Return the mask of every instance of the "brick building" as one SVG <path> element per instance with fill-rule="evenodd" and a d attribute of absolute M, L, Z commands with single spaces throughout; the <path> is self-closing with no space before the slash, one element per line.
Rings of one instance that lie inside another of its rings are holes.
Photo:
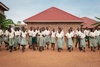
<path fill-rule="evenodd" d="M 90 29 L 95 27 L 96 26 L 91 24 L 93 24 L 97 22 L 99 22 L 95 20 L 87 17 L 82 17 L 83 21 L 84 19 L 84 24 L 83 28 L 89 27 L 88 28 Z"/>
<path fill-rule="evenodd" d="M 57 29 L 59 25 L 61 27 L 62 27 L 64 31 L 65 31 L 71 27 L 73 27 L 73 29 L 75 29 L 81 26 L 81 24 L 85 21 L 83 19 L 73 15 L 62 10 L 55 7 L 52 7 L 39 13 L 24 20 L 25 23 L 27 24 L 28 28 L 32 26 L 33 27 L 44 27 L 42 26 L 47 27 L 47 25 L 50 29 L 54 28 Z"/>

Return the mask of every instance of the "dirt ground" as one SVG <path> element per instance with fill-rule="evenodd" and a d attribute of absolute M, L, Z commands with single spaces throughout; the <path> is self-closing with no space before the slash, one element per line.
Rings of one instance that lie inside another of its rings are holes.
<path fill-rule="evenodd" d="M 26 49 L 24 53 L 22 53 L 21 49 L 16 51 L 13 51 L 11 54 L 9 51 L 5 50 L 4 46 L 2 46 L 2 50 L 0 52 L 0 67 L 100 67 L 100 50 L 96 50 L 96 52 L 89 51 L 91 50 L 87 48 L 86 47 L 86 52 L 79 51 L 77 48 L 73 48 L 75 49 L 71 52 L 70 53 L 67 49 L 66 51 L 66 47 L 65 45 L 63 49 L 62 52 L 58 52 L 57 49 L 54 51 L 51 49 L 47 50 L 46 48 L 43 52 L 39 52 L 38 50 L 36 51 L 28 49 L 28 46 L 26 46 Z"/>

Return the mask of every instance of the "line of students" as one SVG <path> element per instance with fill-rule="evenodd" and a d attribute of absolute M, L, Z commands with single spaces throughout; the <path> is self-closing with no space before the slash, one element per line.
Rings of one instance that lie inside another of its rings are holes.
<path fill-rule="evenodd" d="M 100 48 L 100 30 L 98 29 L 95 30 L 93 29 L 90 30 L 86 28 L 85 30 L 81 29 L 78 28 L 75 32 L 73 29 L 74 28 L 70 28 L 65 35 L 64 32 L 62 28 L 60 27 L 59 26 L 57 32 L 54 28 L 51 32 L 48 27 L 44 28 L 46 27 L 43 27 L 39 29 L 39 27 L 35 28 L 30 27 L 30 28 L 27 32 L 26 29 L 23 27 L 21 31 L 19 28 L 14 28 L 16 29 L 11 28 L 11 26 L 7 29 L 9 30 L 7 30 L 3 33 L 2 29 L 0 29 L 0 48 L 1 50 L 1 46 L 3 39 L 5 43 L 5 47 L 6 47 L 8 51 L 9 48 L 11 53 L 14 48 L 15 52 L 17 49 L 20 49 L 20 44 L 22 47 L 22 52 L 26 51 L 25 50 L 25 46 L 28 44 L 29 44 L 29 48 L 34 50 L 34 52 L 37 48 L 41 53 L 47 46 L 47 49 L 49 49 L 49 45 L 51 44 L 51 47 L 54 51 L 55 49 L 55 45 L 57 44 L 58 53 L 59 52 L 61 52 L 65 41 L 66 43 L 67 48 L 69 51 L 70 53 L 73 49 L 74 45 L 74 37 L 76 37 L 76 42 L 75 46 L 76 48 L 78 43 L 80 45 L 78 45 L 80 52 L 82 49 L 85 53 L 86 44 L 86 41 L 88 41 L 88 45 L 89 49 L 91 46 L 91 51 L 94 51 L 95 52 L 97 46 L 99 50 Z M 4 34 L 4 38 L 3 36 Z"/>

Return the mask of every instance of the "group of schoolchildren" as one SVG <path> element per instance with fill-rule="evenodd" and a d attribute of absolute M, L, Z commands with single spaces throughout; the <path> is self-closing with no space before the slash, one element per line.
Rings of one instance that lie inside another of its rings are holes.
<path fill-rule="evenodd" d="M 1 49 L 2 42 L 3 40 L 5 44 L 5 48 L 11 52 L 14 50 L 15 51 L 21 48 L 19 47 L 22 46 L 22 52 L 26 51 L 25 50 L 25 46 L 28 44 L 29 45 L 29 49 L 38 50 L 41 52 L 46 48 L 49 49 L 49 48 L 51 44 L 51 48 L 54 50 L 55 50 L 55 46 L 57 46 L 58 53 L 59 52 L 61 52 L 63 48 L 64 44 L 66 44 L 67 48 L 67 49 L 70 53 L 72 51 L 74 46 L 74 42 L 76 42 L 75 46 L 76 48 L 78 44 L 78 46 L 79 50 L 85 52 L 86 44 L 86 40 L 88 44 L 88 48 L 91 48 L 91 51 L 95 52 L 95 51 L 97 47 L 99 51 L 100 49 L 100 30 L 99 28 L 93 29 L 95 28 L 91 29 L 86 28 L 84 29 L 80 28 L 76 28 L 78 29 L 74 31 L 72 27 L 67 30 L 69 31 L 65 31 L 68 33 L 64 33 L 63 29 L 60 27 L 58 27 L 58 30 L 53 29 L 50 31 L 48 27 L 44 27 L 40 28 L 39 27 L 35 28 L 31 27 L 30 28 L 29 30 L 25 30 L 27 29 L 23 27 L 21 31 L 21 29 L 17 27 L 13 28 L 10 25 L 8 29 L 4 31 L 1 28 L 0 31 L 0 51 Z M 76 38 L 76 41 L 74 41 L 74 38 Z"/>

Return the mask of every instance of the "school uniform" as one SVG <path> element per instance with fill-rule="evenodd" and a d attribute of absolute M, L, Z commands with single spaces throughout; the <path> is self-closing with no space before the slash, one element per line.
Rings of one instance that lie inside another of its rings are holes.
<path fill-rule="evenodd" d="M 32 44 L 37 44 L 37 39 L 36 34 L 38 33 L 35 31 L 33 31 L 32 36 Z"/>
<path fill-rule="evenodd" d="M 57 46 L 59 52 L 59 49 L 62 49 L 64 43 L 62 42 L 64 42 L 63 39 L 63 34 L 61 32 L 56 34 L 57 40 Z"/>
<path fill-rule="evenodd" d="M 44 35 L 43 31 L 38 33 L 39 37 L 39 51 L 43 52 L 41 51 L 44 50 L 44 40 L 43 33 Z"/>
<path fill-rule="evenodd" d="M 85 38 L 86 37 L 85 33 L 81 32 L 79 35 L 80 37 L 80 45 L 81 49 L 83 46 L 85 49 L 86 45 Z"/>
<path fill-rule="evenodd" d="M 89 40 L 89 32 L 91 31 L 87 30 L 84 30 L 85 36 L 86 34 L 86 39 Z"/>
<path fill-rule="evenodd" d="M 97 44 L 99 45 L 100 44 L 99 41 L 100 41 L 99 38 L 100 33 L 99 35 L 99 30 L 95 30 L 94 32 Z"/>
<path fill-rule="evenodd" d="M 9 35 L 9 46 L 13 46 L 14 44 L 14 32 L 9 32 L 8 37 Z"/>
<path fill-rule="evenodd" d="M 6 46 L 8 51 L 9 45 L 8 37 L 9 35 L 9 31 L 7 29 L 4 33 L 4 38 L 5 48 Z"/>
<path fill-rule="evenodd" d="M 29 37 L 28 41 L 29 45 L 32 45 L 32 40 L 33 30 L 30 30 L 28 31 Z"/>
<path fill-rule="evenodd" d="M 72 36 L 74 36 L 70 33 L 66 33 L 67 41 L 67 46 L 68 48 L 72 48 L 73 47 L 73 43 Z"/>
<path fill-rule="evenodd" d="M 18 34 L 18 44 L 22 43 L 21 42 L 21 32 L 23 31 L 19 30 L 17 34 Z"/>
<path fill-rule="evenodd" d="M 9 45 L 10 51 L 11 53 L 14 45 L 14 32 L 9 32 L 8 37 L 9 35 Z"/>
<path fill-rule="evenodd" d="M 0 47 L 2 44 L 2 38 L 3 32 L 0 28 Z"/>
<path fill-rule="evenodd" d="M 22 30 L 21 34 L 22 38 L 21 36 L 21 45 L 27 45 L 27 41 L 26 38 L 27 32 L 23 32 Z"/>
<path fill-rule="evenodd" d="M 40 41 L 38 34 L 37 36 L 37 45 L 39 45 L 39 39 Z M 39 34 L 40 32 L 40 30 L 36 30 L 36 33 Z"/>
<path fill-rule="evenodd" d="M 56 38 L 56 32 L 53 32 L 52 30 L 51 35 L 51 43 L 56 43 L 55 36 Z"/>
<path fill-rule="evenodd" d="M 39 32 L 38 35 L 39 33 L 39 46 L 43 46 L 43 32 Z"/>
<path fill-rule="evenodd" d="M 49 30 L 45 30 L 45 40 L 46 44 L 50 44 L 50 31 Z"/>
<path fill-rule="evenodd" d="M 47 46 L 46 45 L 46 36 L 45 31 L 42 31 L 43 39 L 43 47 Z"/>
<path fill-rule="evenodd" d="M 76 42 L 80 42 L 80 39 L 79 34 L 81 33 L 80 29 L 78 32 L 77 29 L 75 35 L 76 33 Z"/>
<path fill-rule="evenodd" d="M 95 52 L 96 47 L 97 45 L 96 34 L 94 32 L 90 32 L 89 36 L 90 34 L 90 40 L 91 52 L 93 50 Z M 94 48 L 94 50 L 92 49 Z"/>
<path fill-rule="evenodd" d="M 18 39 L 19 35 L 19 33 L 20 32 L 16 31 L 14 33 L 15 35 L 14 40 L 14 44 L 15 50 L 18 45 L 18 41 L 19 37 Z"/>
<path fill-rule="evenodd" d="M 63 37 L 63 46 L 64 44 L 64 31 L 62 29 L 61 33 Z"/>

